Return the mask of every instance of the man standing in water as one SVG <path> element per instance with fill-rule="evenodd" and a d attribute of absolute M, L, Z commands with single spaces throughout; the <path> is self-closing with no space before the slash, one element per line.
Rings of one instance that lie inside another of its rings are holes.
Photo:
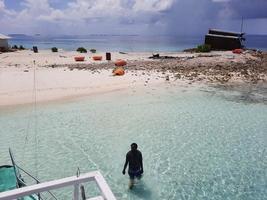
<path fill-rule="evenodd" d="M 139 179 L 140 179 L 143 173 L 143 169 L 142 154 L 138 149 L 137 151 L 138 146 L 136 143 L 132 143 L 131 145 L 131 149 L 126 155 L 126 159 L 122 173 L 125 175 L 125 171 L 127 167 L 128 163 L 129 164 L 128 171 L 128 173 L 130 177 L 129 188 L 132 189 L 134 184 L 134 179 L 135 177 Z"/>

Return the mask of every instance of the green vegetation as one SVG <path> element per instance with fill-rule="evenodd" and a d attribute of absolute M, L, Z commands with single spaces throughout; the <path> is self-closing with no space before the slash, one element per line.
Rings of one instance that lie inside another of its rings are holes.
<path fill-rule="evenodd" d="M 96 53 L 96 49 L 90 49 L 91 54 L 92 53 Z"/>
<path fill-rule="evenodd" d="M 206 44 L 202 44 L 204 45 L 199 45 L 197 48 L 197 52 L 205 53 L 206 52 L 210 52 L 211 50 L 211 46 Z"/>
<path fill-rule="evenodd" d="M 53 52 L 58 52 L 58 48 L 56 47 L 52 47 L 51 50 Z"/>
<path fill-rule="evenodd" d="M 87 51 L 84 47 L 80 47 L 75 51 L 82 53 L 87 53 Z"/>
<path fill-rule="evenodd" d="M 13 45 L 11 48 L 11 49 L 18 50 L 25 50 L 25 47 L 22 45 L 21 45 L 18 47 L 17 45 Z"/>
<path fill-rule="evenodd" d="M 20 44 L 19 49 L 20 50 L 25 50 L 25 49 L 22 44 L 21 46 Z"/>

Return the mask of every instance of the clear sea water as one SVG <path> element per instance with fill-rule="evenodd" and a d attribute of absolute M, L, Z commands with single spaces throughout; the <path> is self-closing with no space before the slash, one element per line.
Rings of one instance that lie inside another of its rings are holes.
<path fill-rule="evenodd" d="M 84 47 L 88 49 L 88 50 L 93 48 L 99 51 L 121 51 L 132 52 L 136 51 L 147 52 L 159 52 L 166 51 L 168 52 L 181 51 L 188 48 L 193 48 L 200 44 L 204 44 L 204 36 L 132 36 L 98 35 L 92 35 L 88 36 L 68 36 L 46 37 L 13 37 L 10 41 L 10 45 L 22 45 L 27 48 L 32 48 L 32 46 L 37 46 L 41 49 L 50 49 L 53 47 L 57 47 L 66 50 L 75 50 L 79 47 Z M 253 48 L 263 50 L 267 50 L 267 35 L 248 35 L 245 44 L 246 48 Z"/>
<path fill-rule="evenodd" d="M 0 110 L 0 164 L 10 163 L 8 155 L 8 147 L 12 148 L 18 164 L 40 178 L 43 181 L 75 175 L 78 166 L 83 173 L 93 170 L 100 170 L 118 199 L 141 200 L 183 199 L 194 200 L 263 200 L 267 199 L 267 90 L 224 90 L 220 88 L 199 87 L 199 88 L 171 86 L 166 84 L 160 87 L 149 87 L 139 90 L 130 89 L 126 91 L 119 91 L 68 101 L 37 105 L 36 119 L 33 115 L 33 109 L 32 105 Z M 144 158 L 144 177 L 138 182 L 132 191 L 127 189 L 128 177 L 121 174 L 126 153 L 131 142 L 137 142 Z M 60 199 L 70 198 L 71 190 L 55 191 Z M 97 193 L 94 185 L 89 184 L 85 186 L 87 192 L 92 195 Z M 36 136 L 34 130 L 38 131 Z"/>

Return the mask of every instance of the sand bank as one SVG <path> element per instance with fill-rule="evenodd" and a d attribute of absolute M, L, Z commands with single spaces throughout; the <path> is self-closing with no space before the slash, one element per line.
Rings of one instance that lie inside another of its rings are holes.
<path fill-rule="evenodd" d="M 86 70 L 70 70 L 66 68 L 57 68 L 53 69 L 49 68 L 43 68 L 37 67 L 35 73 L 35 86 L 34 83 L 34 70 L 33 68 L 25 70 L 11 67 L 11 68 L 2 70 L 0 74 L 0 106 L 23 104 L 31 103 L 34 99 L 34 91 L 36 86 L 36 96 L 37 102 L 41 102 L 62 99 L 82 96 L 95 94 L 114 91 L 114 90 L 118 90 L 134 88 L 146 87 L 150 85 L 164 83 L 164 78 L 158 78 L 157 74 L 142 74 L 140 71 L 136 76 L 129 72 L 122 76 L 112 76 L 112 70 L 100 70 L 96 73 Z"/>
<path fill-rule="evenodd" d="M 37 102 L 48 101 L 65 98 L 69 98 L 123 89 L 146 87 L 157 84 L 162 84 L 166 83 L 166 76 L 172 82 L 177 81 L 189 83 L 198 82 L 204 83 L 217 82 L 224 84 L 240 81 L 244 81 L 253 83 L 262 82 L 266 83 L 267 67 L 267 58 L 266 53 L 249 52 L 239 55 L 234 54 L 231 52 L 214 52 L 205 54 L 189 53 L 161 53 L 161 55 L 168 56 L 167 59 L 148 59 L 152 54 L 151 52 L 145 53 L 146 52 L 122 54 L 112 51 L 112 60 L 121 59 L 127 60 L 126 75 L 118 77 L 112 76 L 112 70 L 115 64 L 111 61 L 93 61 L 91 57 L 94 55 L 102 55 L 105 59 L 105 53 L 88 54 L 80 54 L 76 52 L 68 52 L 62 51 L 55 53 L 44 50 L 36 54 L 31 51 L 28 50 L 9 53 L 0 54 L 0 106 L 31 103 L 33 99 L 34 84 L 35 85 Z M 81 55 L 86 57 L 85 62 L 80 63 L 74 62 L 74 56 Z"/>

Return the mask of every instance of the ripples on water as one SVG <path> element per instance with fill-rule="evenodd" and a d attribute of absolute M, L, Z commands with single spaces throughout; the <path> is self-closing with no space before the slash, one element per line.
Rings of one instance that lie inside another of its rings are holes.
<path fill-rule="evenodd" d="M 267 86 L 266 84 L 262 84 L 254 85 L 246 84 L 248 85 L 227 85 L 229 86 L 223 85 L 217 85 L 213 86 L 208 89 L 202 91 L 209 93 L 211 95 L 216 95 L 227 100 L 246 104 L 250 104 L 261 103 L 266 105 L 267 103 Z"/>
<path fill-rule="evenodd" d="M 38 176 L 42 181 L 74 175 L 78 167 L 84 172 L 100 169 L 118 199 L 130 199 L 134 200 L 145 199 L 214 199 L 218 200 L 233 199 L 243 199 L 260 200 L 267 199 L 267 152 L 267 109 L 264 96 L 263 101 L 255 103 L 246 103 L 247 98 L 237 101 L 233 100 L 238 92 L 234 91 L 208 88 L 198 89 L 171 87 L 163 88 L 148 88 L 143 91 L 121 91 L 68 102 L 45 105 L 38 105 L 36 126 L 38 133 L 36 143 L 34 132 L 34 119 L 31 114 L 32 107 L 24 107 L 11 111 L 1 111 L 0 118 L 0 142 L 1 164 L 9 163 L 8 152 L 8 147 L 12 147 L 18 163 L 22 166 Z M 137 142 L 143 154 L 145 175 L 132 191 L 127 190 L 128 178 L 121 174 L 126 153 L 131 142 Z M 63 199 L 70 197 L 71 192 L 66 190 L 55 192 Z M 97 193 L 93 184 L 86 186 L 86 191 L 92 195 Z"/>

